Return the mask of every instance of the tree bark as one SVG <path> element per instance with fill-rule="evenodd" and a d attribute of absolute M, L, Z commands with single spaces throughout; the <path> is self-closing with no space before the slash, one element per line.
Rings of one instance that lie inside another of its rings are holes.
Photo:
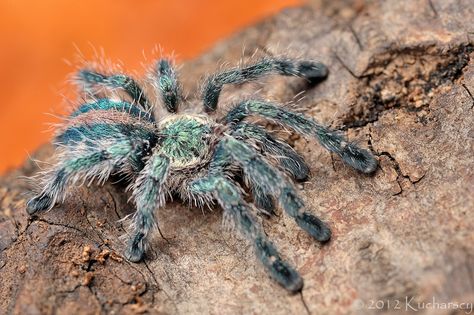
<path fill-rule="evenodd" d="M 321 245 L 315 242 L 289 218 L 283 215 L 264 221 L 265 231 L 305 279 L 302 294 L 291 295 L 269 278 L 254 256 L 250 243 L 222 229 L 220 208 L 204 213 L 176 202 L 167 204 L 158 214 L 161 229 L 168 241 L 156 236 L 147 260 L 137 264 L 127 262 L 121 255 L 124 245 L 120 238 L 127 229 L 119 219 L 134 211 L 122 187 L 108 183 L 102 187 L 78 187 L 65 203 L 31 221 L 25 213 L 25 204 L 30 188 L 21 177 L 35 175 L 39 168 L 31 161 L 0 179 L 0 314 L 80 314 L 189 313 L 234 314 L 238 313 L 307 314 L 344 314 L 393 313 L 418 308 L 428 314 L 453 314 L 453 309 L 437 310 L 420 302 L 474 303 L 474 165 L 473 161 L 474 119 L 474 6 L 471 0 L 369 1 L 313 1 L 305 7 L 289 9 L 219 44 L 209 52 L 183 66 L 181 73 L 186 90 L 197 93 L 196 83 L 204 74 L 214 72 L 224 61 L 234 65 L 241 59 L 249 61 L 257 48 L 260 54 L 322 60 L 331 70 L 328 79 L 314 88 L 308 88 L 297 78 L 270 77 L 263 82 L 225 88 L 220 100 L 221 112 L 237 100 L 256 94 L 293 107 L 322 122 L 345 131 L 350 139 L 373 149 L 381 165 L 373 176 L 365 176 L 349 168 L 314 142 L 289 134 L 288 139 L 310 164 L 312 177 L 298 188 L 309 208 L 330 224 L 334 235 L 329 244 Z M 37 151 L 36 158 L 47 162 L 54 151 L 49 144 Z"/>

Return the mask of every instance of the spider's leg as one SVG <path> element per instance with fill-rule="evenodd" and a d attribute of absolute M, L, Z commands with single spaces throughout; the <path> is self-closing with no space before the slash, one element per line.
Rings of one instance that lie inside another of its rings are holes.
<path fill-rule="evenodd" d="M 78 80 L 84 84 L 84 89 L 88 92 L 93 93 L 93 89 L 98 86 L 101 86 L 111 88 L 119 88 L 123 90 L 138 104 L 146 111 L 150 111 L 150 105 L 142 89 L 136 81 L 132 78 L 128 76 L 123 74 L 109 75 L 102 74 L 98 72 L 91 70 L 87 69 L 83 69 L 79 71 L 77 76 Z"/>
<path fill-rule="evenodd" d="M 136 118 L 132 112 L 128 114 L 107 107 L 115 103 L 105 102 L 101 108 L 96 108 L 97 103 L 82 105 L 59 131 L 56 137 L 56 143 L 59 147 L 58 163 L 42 176 L 42 192 L 28 202 L 28 212 L 32 214 L 38 211 L 52 208 L 57 201 L 63 201 L 69 185 L 81 181 L 92 180 L 96 178 L 102 181 L 106 180 L 112 172 L 127 174 L 138 171 L 143 168 L 143 158 L 156 144 L 158 136 L 155 132 L 154 125 L 143 122 Z"/>
<path fill-rule="evenodd" d="M 264 189 L 262 189 L 256 181 L 251 177 L 244 174 L 246 181 L 253 197 L 254 203 L 259 211 L 261 213 L 265 215 L 270 216 L 275 214 L 274 210 L 275 208 L 274 201 L 271 195 L 267 194 Z"/>
<path fill-rule="evenodd" d="M 309 174 L 309 168 L 304 160 L 292 147 L 285 143 L 276 139 L 261 127 L 257 125 L 243 122 L 234 125 L 232 135 L 238 139 L 242 140 L 247 143 L 252 143 L 256 144 L 265 156 L 270 156 L 274 158 L 279 162 L 280 166 L 294 178 L 301 181 L 306 179 Z M 249 185 L 257 208 L 264 210 L 264 213 L 268 215 L 272 214 L 274 209 L 274 203 L 272 197 L 264 192 L 264 191 L 255 181 L 252 176 L 244 176 Z"/>
<path fill-rule="evenodd" d="M 274 122 L 291 128 L 303 135 L 311 135 L 317 138 L 320 144 L 328 150 L 339 155 L 345 163 L 360 171 L 366 173 L 370 173 L 375 171 L 377 167 L 377 161 L 373 155 L 367 150 L 360 148 L 356 145 L 347 141 L 344 137 L 334 131 L 330 130 L 313 120 L 297 113 L 283 109 L 268 102 L 256 100 L 249 100 L 241 103 L 228 112 L 224 120 L 225 123 L 230 124 L 238 123 L 246 117 L 252 115 L 258 115 Z"/>
<path fill-rule="evenodd" d="M 236 68 L 215 74 L 207 79 L 204 85 L 202 94 L 204 106 L 206 111 L 211 112 L 216 109 L 220 93 L 224 84 L 240 84 L 248 81 L 252 81 L 269 74 L 277 74 L 287 76 L 295 76 L 305 78 L 311 83 L 316 83 L 326 78 L 328 71 L 327 67 L 322 63 L 315 61 L 301 61 L 284 58 L 265 58 L 254 64 L 243 68 Z"/>
<path fill-rule="evenodd" d="M 176 112 L 179 104 L 182 98 L 181 91 L 181 87 L 175 70 L 174 70 L 170 61 L 166 59 L 162 59 L 157 62 L 156 67 L 155 73 L 156 77 L 156 88 L 161 96 L 162 100 L 165 105 L 167 110 L 172 113 Z"/>
<path fill-rule="evenodd" d="M 42 191 L 27 202 L 27 212 L 31 215 L 39 211 L 50 209 L 54 206 L 57 201 L 63 201 L 66 196 L 68 186 L 80 181 L 92 180 L 97 179 L 101 182 L 105 181 L 109 177 L 111 173 L 125 164 L 128 158 L 135 150 L 134 144 L 127 140 L 117 140 L 115 142 L 93 148 L 82 145 L 82 146 L 71 147 L 61 158 L 61 162 L 45 173 L 42 179 Z"/>
<path fill-rule="evenodd" d="M 260 226 L 251 213 L 251 209 L 242 198 L 240 190 L 235 184 L 221 176 L 217 175 L 215 176 L 211 175 L 208 177 L 191 182 L 191 191 L 195 194 L 212 194 L 224 210 L 228 214 L 233 218 L 238 225 L 240 229 L 253 243 L 257 255 L 270 275 L 278 282 L 289 291 L 296 292 L 300 291 L 303 286 L 303 280 L 293 268 L 281 258 L 276 248 L 266 237 Z"/>
<path fill-rule="evenodd" d="M 154 118 L 151 112 L 144 111 L 143 109 L 128 102 L 122 101 L 114 101 L 106 98 L 102 98 L 94 102 L 85 103 L 79 106 L 69 117 L 72 118 L 89 112 L 96 111 L 116 111 L 120 112 L 125 113 L 135 118 L 139 119 L 143 119 L 150 122 L 154 122 Z"/>
<path fill-rule="evenodd" d="M 255 141 L 265 155 L 270 155 L 276 158 L 282 168 L 298 181 L 302 181 L 308 178 L 310 170 L 309 167 L 301 156 L 289 145 L 281 141 L 276 139 L 263 128 L 257 125 L 249 123 L 242 122 L 231 127 L 235 131 L 231 134 L 238 139 Z"/>
<path fill-rule="evenodd" d="M 156 219 L 154 213 L 158 208 L 164 204 L 165 194 L 164 185 L 169 172 L 169 159 L 157 150 L 153 153 L 140 173 L 132 187 L 133 191 L 133 195 L 137 209 L 132 222 L 133 231 L 128 244 L 127 248 L 125 252 L 125 256 L 129 261 L 136 262 L 140 261 L 143 257 L 147 244 L 146 240 L 149 233 L 156 225 Z"/>
<path fill-rule="evenodd" d="M 72 114 L 68 120 L 57 132 L 55 144 L 66 149 L 66 151 L 73 151 L 85 146 L 86 148 L 93 149 L 98 146 L 107 146 L 114 143 L 124 141 L 128 141 L 133 144 L 134 150 L 128 155 L 124 174 L 127 175 L 138 172 L 144 167 L 144 157 L 148 155 L 153 147 L 156 145 L 160 136 L 156 131 L 156 125 L 151 123 L 150 119 L 142 119 L 141 116 L 142 111 L 126 102 L 120 103 L 104 100 L 104 102 L 98 102 L 81 105 L 78 110 Z M 119 109 L 120 105 L 127 106 L 132 106 L 130 112 L 125 112 Z"/>
<path fill-rule="evenodd" d="M 256 151 L 246 144 L 227 135 L 219 144 L 231 157 L 235 161 L 240 164 L 246 174 L 251 177 L 266 193 L 277 197 L 280 204 L 287 214 L 294 218 L 298 225 L 305 230 L 318 241 L 324 242 L 329 240 L 331 235 L 330 229 L 317 217 L 309 213 L 304 211 L 305 206 L 303 202 L 297 195 L 293 186 L 282 174 L 263 159 Z"/>

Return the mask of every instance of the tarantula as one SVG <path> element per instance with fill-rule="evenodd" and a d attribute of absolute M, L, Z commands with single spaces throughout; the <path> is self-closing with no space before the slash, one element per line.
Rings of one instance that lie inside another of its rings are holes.
<path fill-rule="evenodd" d="M 256 220 L 253 208 L 271 216 L 276 202 L 302 228 L 318 241 L 327 242 L 332 234 L 327 225 L 305 208 L 290 179 L 305 180 L 310 169 L 303 159 L 290 145 L 276 138 L 259 125 L 244 121 L 247 116 L 258 116 L 278 125 L 287 127 L 305 136 L 317 139 L 322 146 L 340 156 L 345 163 L 364 173 L 372 173 L 377 167 L 377 161 L 369 151 L 360 148 L 336 132 L 328 129 L 310 118 L 262 100 L 244 100 L 235 106 L 220 120 L 209 115 L 216 110 L 221 90 L 225 84 L 239 84 L 271 74 L 302 77 L 312 84 L 324 80 L 328 73 L 326 66 L 319 62 L 294 60 L 283 58 L 265 58 L 253 64 L 221 72 L 207 78 L 202 88 L 202 106 L 196 106 L 187 112 L 177 113 L 180 105 L 184 100 L 175 70 L 168 59 L 160 59 L 152 72 L 152 86 L 156 93 L 156 101 L 150 101 L 136 81 L 123 74 L 106 75 L 90 69 L 81 70 L 77 76 L 90 100 L 79 106 L 59 129 L 56 136 L 58 163 L 42 174 L 42 190 L 26 204 L 29 215 L 52 208 L 56 202 L 64 202 L 69 187 L 79 182 L 98 180 L 101 184 L 113 174 L 128 176 L 136 211 L 132 219 L 132 229 L 124 255 L 129 261 L 138 262 L 144 257 L 150 232 L 157 227 L 155 212 L 165 204 L 166 196 L 172 193 L 184 200 L 200 205 L 210 205 L 216 200 L 225 213 L 253 243 L 257 255 L 270 275 L 282 286 L 293 292 L 301 290 L 304 282 L 296 270 L 283 260 Z M 154 117 L 152 110 L 154 103 L 164 104 L 168 113 L 162 117 Z M 104 90 L 118 90 L 123 92 L 121 98 L 104 97 Z M 243 193 L 249 190 L 255 207 L 244 200 Z"/>

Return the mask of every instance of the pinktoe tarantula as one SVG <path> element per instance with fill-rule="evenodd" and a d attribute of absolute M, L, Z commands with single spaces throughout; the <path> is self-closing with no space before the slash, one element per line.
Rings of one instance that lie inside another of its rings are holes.
<path fill-rule="evenodd" d="M 102 183 L 113 174 L 125 175 L 132 180 L 130 187 L 136 207 L 125 256 L 129 261 L 138 262 L 143 258 L 151 231 L 157 226 L 155 212 L 164 205 L 167 194 L 177 194 L 182 200 L 202 205 L 210 205 L 215 199 L 225 212 L 254 244 L 256 254 L 272 277 L 289 291 L 300 291 L 304 282 L 297 272 L 281 258 L 274 245 L 267 239 L 252 210 L 253 205 L 243 200 L 243 186 L 247 186 L 253 197 L 255 207 L 263 213 L 272 215 L 275 201 L 302 228 L 318 241 L 323 242 L 330 240 L 331 232 L 327 225 L 306 209 L 288 176 L 301 181 L 308 176 L 309 168 L 301 156 L 289 145 L 275 138 L 262 127 L 244 120 L 249 116 L 258 116 L 312 138 L 316 138 L 322 146 L 340 156 L 343 161 L 354 168 L 365 173 L 374 172 L 378 163 L 369 151 L 360 148 L 344 139 L 341 135 L 302 115 L 261 100 L 245 100 L 235 106 L 221 119 L 217 120 L 206 114 L 215 111 L 223 85 L 244 83 L 271 74 L 302 77 L 313 83 L 323 80 L 328 72 L 326 67 L 318 62 L 268 58 L 246 67 L 233 69 L 210 76 L 203 86 L 202 105 L 187 113 L 176 113 L 183 98 L 176 73 L 168 60 L 159 60 L 153 73 L 152 85 L 169 114 L 156 118 L 152 113 L 153 104 L 134 80 L 123 74 L 106 75 L 88 69 L 80 71 L 78 76 L 91 100 L 78 107 L 58 132 L 56 140 L 59 147 L 58 163 L 42 175 L 42 191 L 28 202 L 27 210 L 30 215 L 53 207 L 55 203 L 64 201 L 69 187 L 78 182 L 97 180 Z M 118 89 L 126 94 L 119 100 L 104 97 L 102 92 L 108 89 Z"/>

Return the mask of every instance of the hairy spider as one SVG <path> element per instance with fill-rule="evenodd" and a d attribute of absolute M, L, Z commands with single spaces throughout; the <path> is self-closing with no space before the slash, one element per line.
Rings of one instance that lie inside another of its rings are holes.
<path fill-rule="evenodd" d="M 244 121 L 247 116 L 258 116 L 312 138 L 316 138 L 322 146 L 340 156 L 345 163 L 364 173 L 374 172 L 378 163 L 371 153 L 346 140 L 342 136 L 307 117 L 262 100 L 244 100 L 235 106 L 221 119 L 214 118 L 209 114 L 216 110 L 220 93 L 224 84 L 239 84 L 273 74 L 305 78 L 311 83 L 317 83 L 327 76 L 328 70 L 322 63 L 281 58 L 265 58 L 254 64 L 221 72 L 208 77 L 203 86 L 202 95 L 203 106 L 195 106 L 189 111 L 178 114 L 178 107 L 184 100 L 175 70 L 169 60 L 163 59 L 158 61 L 152 73 L 152 85 L 157 95 L 155 102 L 148 99 L 136 81 L 123 74 L 106 75 L 89 69 L 80 70 L 78 78 L 90 100 L 79 106 L 59 129 L 56 136 L 58 163 L 42 174 L 42 190 L 26 204 L 29 215 L 54 207 L 56 202 L 64 202 L 69 187 L 79 182 L 98 180 L 101 184 L 113 174 L 123 174 L 131 180 L 130 187 L 136 207 L 125 255 L 128 260 L 138 263 L 144 256 L 150 232 L 157 227 L 155 212 L 165 204 L 165 195 L 176 194 L 184 201 L 204 206 L 217 200 L 224 212 L 253 243 L 257 255 L 271 276 L 284 287 L 292 292 L 301 290 L 304 282 L 297 272 L 283 260 L 273 244 L 268 240 L 254 215 L 253 205 L 243 200 L 244 187 L 251 192 L 256 209 L 268 215 L 272 215 L 275 201 L 302 228 L 318 241 L 327 242 L 332 234 L 327 225 L 305 208 L 289 177 L 299 180 L 307 179 L 309 168 L 303 159 L 291 146 L 276 138 L 259 125 Z M 154 117 L 152 110 L 154 103 L 163 103 L 168 113 L 163 117 Z M 103 97 L 105 90 L 122 90 L 122 98 Z"/>

